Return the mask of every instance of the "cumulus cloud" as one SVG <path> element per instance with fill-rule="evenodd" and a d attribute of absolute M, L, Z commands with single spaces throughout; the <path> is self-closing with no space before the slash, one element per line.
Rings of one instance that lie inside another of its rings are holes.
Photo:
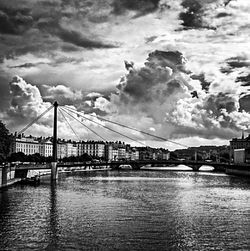
<path fill-rule="evenodd" d="M 11 100 L 9 109 L 7 110 L 7 114 L 10 122 L 10 126 L 15 128 L 22 125 L 26 124 L 34 119 L 51 106 L 51 103 L 43 102 L 43 100 L 39 90 L 36 86 L 29 84 L 19 76 L 15 76 L 9 84 L 10 90 Z M 43 122 L 46 124 L 48 121 L 45 119 Z"/>
<path fill-rule="evenodd" d="M 11 98 L 11 106 L 7 113 L 12 121 L 24 123 L 28 119 L 34 118 L 49 107 L 56 98 L 62 105 L 71 105 L 71 109 L 82 112 L 91 119 L 93 115 L 103 116 L 108 119 L 146 131 L 151 132 L 163 137 L 172 138 L 199 136 L 206 139 L 228 139 L 236 135 L 239 130 L 249 130 L 248 126 L 250 118 L 250 114 L 242 108 L 240 103 L 242 91 L 245 87 L 241 81 L 236 81 L 238 74 L 222 74 L 219 68 L 214 74 L 205 71 L 195 76 L 187 67 L 187 60 L 180 51 L 154 51 L 149 54 L 144 66 L 138 68 L 135 64 L 127 69 L 127 74 L 122 77 L 117 88 L 117 93 L 112 93 L 108 99 L 101 94 L 96 92 L 83 95 L 80 90 L 76 91 L 69 87 L 62 85 L 52 86 L 44 85 L 39 87 L 26 83 L 22 78 L 16 77 L 10 82 Z M 148 140 L 139 132 L 126 131 L 125 134 L 138 140 Z M 52 115 L 40 123 L 41 128 L 45 131 L 51 128 Z M 116 139 L 117 135 L 111 132 L 104 132 L 99 125 L 95 125 L 95 129 L 110 139 Z M 65 129 L 63 118 L 59 119 L 60 130 Z M 82 121 L 92 128 L 94 123 L 81 118 Z M 79 131 L 82 135 L 93 135 L 85 129 Z M 112 129 L 124 132 L 124 128 L 120 129 L 113 125 L 109 125 Z M 192 94 L 195 90 L 198 97 L 194 98 Z M 75 128 L 80 127 L 75 120 Z M 95 120 L 101 123 L 107 123 L 101 122 L 96 116 Z M 39 128 L 39 123 L 36 127 Z"/>
<path fill-rule="evenodd" d="M 46 102 L 38 88 L 34 85 L 28 83 L 19 76 L 15 76 L 10 83 L 11 101 L 10 106 L 5 115 L 5 120 L 12 131 L 19 131 L 52 106 L 52 102 Z M 86 127 L 82 126 L 80 122 L 84 120 L 76 114 L 72 113 L 70 117 L 64 110 L 64 106 L 60 103 L 58 114 L 58 137 L 77 140 L 90 139 L 101 139 L 86 128 L 88 127 L 100 134 L 103 127 L 85 119 L 84 123 Z M 38 136 L 51 136 L 53 132 L 53 110 L 47 113 L 43 116 L 24 133 L 31 134 Z M 64 86 L 56 86 L 47 88 L 51 95 L 66 95 L 69 99 L 79 98 L 82 94 L 71 91 L 70 89 Z M 98 96 L 97 101 L 93 104 L 96 106 L 95 110 L 104 110 L 106 105 L 105 100 Z M 68 125 L 67 120 L 73 128 L 77 128 L 79 138 L 73 133 Z M 75 112 L 77 112 L 77 108 L 72 105 L 68 107 Z M 96 117 L 94 120 L 102 124 Z"/>
<path fill-rule="evenodd" d="M 49 1 L 43 0 L 28 2 L 24 0 L 3 0 L 0 4 L 0 21 L 5 25 L 0 27 L 0 52 L 1 90 L 5 87 L 14 74 L 20 75 L 30 83 L 36 83 L 42 99 L 41 105 L 52 102 L 57 98 L 62 104 L 75 105 L 75 110 L 98 114 L 144 130 L 155 130 L 155 134 L 176 138 L 188 135 L 198 135 L 208 138 L 218 137 L 229 138 L 242 128 L 247 128 L 246 121 L 250 110 L 249 101 L 249 26 L 249 2 L 244 0 L 147 0 L 133 1 L 113 0 L 103 1 L 95 0 L 91 1 L 79 0 L 74 1 L 60 0 Z M 26 121 L 18 117 L 18 112 L 12 107 L 13 111 L 6 109 L 6 88 L 5 93 L 1 91 L 1 102 L 5 99 L 3 110 L 8 110 L 8 116 L 18 121 Z M 127 59 L 127 72 L 124 76 L 123 59 Z M 117 81 L 123 75 L 116 91 L 109 95 L 115 88 Z M 24 94 L 25 104 L 20 103 L 20 107 L 30 102 Z M 101 92 L 97 94 L 86 95 L 86 92 Z M 145 139 L 141 134 L 135 134 L 138 138 Z M 192 98 L 191 94 L 196 92 L 198 97 Z M 16 94 L 9 99 L 17 100 Z M 29 93 L 26 88 L 22 93 Z M 144 57 L 151 51 L 147 59 Z M 42 86 L 46 82 L 47 87 Z M 52 86 L 54 82 L 58 86 Z"/>
<path fill-rule="evenodd" d="M 95 92 L 90 92 L 92 93 L 89 93 L 85 96 L 92 99 L 94 98 L 97 98 L 103 96 L 99 93 Z"/>
<path fill-rule="evenodd" d="M 185 65 L 185 60 L 182 54 L 177 51 L 171 51 L 167 52 L 161 51 L 155 51 L 150 53 L 147 60 L 142 68 L 130 70 L 126 76 L 122 77 L 120 83 L 117 87 L 119 90 L 119 95 L 112 95 L 112 102 L 117 104 L 118 113 L 136 113 L 140 110 L 146 113 L 158 122 L 163 121 L 166 113 L 174 104 L 179 98 L 189 95 L 188 90 L 192 90 L 193 88 L 187 80 L 189 77 Z"/>
<path fill-rule="evenodd" d="M 83 100 L 83 95 L 81 91 L 79 90 L 76 91 L 71 88 L 64 85 L 48 86 L 50 85 L 43 85 L 39 87 L 43 96 L 43 99 L 47 101 L 52 102 L 55 100 L 56 100 L 62 105 L 69 104 L 78 103 Z"/>
<path fill-rule="evenodd" d="M 71 105 L 79 111 L 83 111 L 87 114 L 90 113 L 94 113 L 100 115 L 106 115 L 110 111 L 109 102 L 107 98 L 103 97 L 103 95 L 99 93 L 95 92 L 91 92 L 87 94 L 79 90 L 75 90 L 70 87 L 63 85 L 57 85 L 53 86 L 49 85 L 40 85 L 39 88 L 43 101 L 52 103 L 56 100 L 61 106 L 67 105 Z"/>
<path fill-rule="evenodd" d="M 240 108 L 240 98 L 243 90 L 241 84 L 235 81 L 237 75 L 225 75 L 217 71 L 214 75 L 204 76 L 208 73 L 202 72 L 196 76 L 189 71 L 186 66 L 186 60 L 180 52 L 162 52 L 156 51 L 149 54 L 149 56 L 143 67 L 138 69 L 134 68 L 129 70 L 127 75 L 122 78 L 118 87 L 119 93 L 111 97 L 111 102 L 116 108 L 119 116 L 130 114 L 135 119 L 147 117 L 152 119 L 152 123 L 146 130 L 156 126 L 156 134 L 160 134 L 168 137 L 186 137 L 198 135 L 204 138 L 221 138 L 228 139 L 238 133 L 239 130 L 249 130 L 248 126 L 250 117 L 250 114 Z M 191 94 L 192 89 L 197 92 L 199 98 L 193 98 Z"/>

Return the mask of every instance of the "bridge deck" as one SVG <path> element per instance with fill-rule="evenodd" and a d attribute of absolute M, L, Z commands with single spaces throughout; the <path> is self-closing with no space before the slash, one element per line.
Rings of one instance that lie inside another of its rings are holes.
<path fill-rule="evenodd" d="M 208 166 L 212 166 L 216 169 L 223 168 L 229 168 L 246 169 L 250 169 L 250 165 L 248 164 L 234 165 L 226 163 L 209 162 L 199 161 L 185 161 L 167 160 L 163 160 L 159 161 L 155 160 L 139 160 L 137 161 L 122 161 L 100 162 L 85 162 L 63 163 L 58 163 L 57 167 L 90 167 L 88 166 L 95 167 L 118 167 L 122 165 L 130 165 L 133 167 L 140 167 L 148 165 L 154 166 L 158 166 L 165 165 L 163 166 L 176 165 L 184 165 L 189 166 L 195 169 L 196 167 L 198 168 L 205 165 Z M 16 169 L 36 170 L 47 169 L 51 169 L 51 168 L 50 164 L 36 164 L 32 163 L 34 164 L 22 164 L 16 165 Z"/>

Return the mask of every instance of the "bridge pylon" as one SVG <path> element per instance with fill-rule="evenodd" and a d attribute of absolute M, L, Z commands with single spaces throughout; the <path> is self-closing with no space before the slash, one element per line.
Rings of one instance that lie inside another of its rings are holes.
<path fill-rule="evenodd" d="M 7 182 L 8 168 L 7 166 L 3 166 L 1 167 L 0 168 L 0 173 L 1 171 L 0 176 L 1 176 L 0 179 L 1 177 L 0 184 L 0 188 L 3 187 L 7 187 Z"/>
<path fill-rule="evenodd" d="M 51 166 L 51 180 L 57 180 L 58 176 L 57 163 L 57 112 L 58 104 L 56 100 L 54 103 L 54 116 L 53 133 L 53 152 Z"/>

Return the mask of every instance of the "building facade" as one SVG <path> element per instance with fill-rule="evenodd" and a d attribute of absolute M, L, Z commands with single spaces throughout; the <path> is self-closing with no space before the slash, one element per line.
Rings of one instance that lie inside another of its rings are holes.
<path fill-rule="evenodd" d="M 81 154 L 87 153 L 89 156 L 100 158 L 104 158 L 105 156 L 105 143 L 101 141 L 90 141 L 84 142 L 84 141 L 80 143 L 79 146 Z"/>
<path fill-rule="evenodd" d="M 34 153 L 39 153 L 40 147 L 38 140 L 35 139 L 31 137 L 21 137 L 19 138 L 15 138 L 11 146 L 11 152 L 21 152 L 27 155 L 36 154 Z"/>
<path fill-rule="evenodd" d="M 250 134 L 249 136 L 245 138 L 244 137 L 240 138 L 242 139 L 234 138 L 230 141 L 230 150 L 233 152 L 234 149 L 245 149 L 250 148 Z"/>
<path fill-rule="evenodd" d="M 130 145 L 123 142 L 86 141 L 74 142 L 70 140 L 64 140 L 58 139 L 57 146 L 57 158 L 62 159 L 66 157 L 77 156 L 82 156 L 83 154 L 87 154 L 93 158 L 99 158 L 105 159 L 109 161 L 130 160 L 134 160 L 161 159 L 169 159 L 169 154 L 168 150 L 164 149 L 156 149 L 148 147 L 131 147 Z M 53 156 L 53 147 L 52 138 L 38 138 L 30 136 L 26 138 L 23 134 L 22 136 L 14 137 L 11 147 L 11 153 L 21 152 L 27 155 L 32 155 L 38 152 L 41 156 L 48 157 Z"/>

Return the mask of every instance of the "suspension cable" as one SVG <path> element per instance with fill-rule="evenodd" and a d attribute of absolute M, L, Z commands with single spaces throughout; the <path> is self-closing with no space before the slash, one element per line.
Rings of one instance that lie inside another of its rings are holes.
<path fill-rule="evenodd" d="M 81 122 L 83 121 L 81 121 L 76 118 L 66 110 L 62 107 L 61 106 L 62 111 L 63 111 L 73 118 L 80 123 L 86 128 L 102 139 L 102 140 L 107 141 L 105 138 L 100 135 L 90 128 L 83 123 Z"/>
<path fill-rule="evenodd" d="M 152 134 L 135 128 L 116 122 L 103 118 L 97 115 L 88 114 L 88 116 L 89 116 L 100 119 L 101 120 L 108 122 L 112 124 L 114 124 L 128 129 L 133 130 L 152 137 L 175 144 L 186 148 L 190 148 L 190 146 L 180 143 L 167 139 L 163 137 Z M 196 152 L 199 153 L 203 154 L 203 152 L 202 151 L 197 149 Z M 71 112 L 76 112 L 71 109 L 72 108 L 66 107 L 67 109 L 73 111 Z M 84 116 L 79 112 L 76 113 L 80 115 L 85 118 L 87 118 Z M 225 160 L 227 159 L 219 156 L 220 159 L 225 159 Z"/>
<path fill-rule="evenodd" d="M 73 128 L 63 113 L 62 109 L 59 107 L 59 111 L 60 113 L 63 117 L 66 122 L 75 135 L 78 139 L 80 142 L 80 137 L 78 136 Z"/>
<path fill-rule="evenodd" d="M 128 129 L 133 130 L 140 133 L 156 138 L 164 141 L 168 141 L 168 142 L 184 147 L 188 147 L 186 148 L 190 147 L 184 144 L 178 143 L 174 141 L 164 138 L 163 137 L 152 134 L 138 129 L 125 125 L 121 124 L 120 123 L 109 120 L 96 115 L 96 116 L 89 114 L 88 115 L 88 116 L 95 117 L 99 119 L 110 123 L 113 124 L 123 127 Z M 69 107 L 68 109 L 70 109 Z"/>
<path fill-rule="evenodd" d="M 23 129 L 18 132 L 18 135 L 22 134 L 24 132 L 36 122 L 48 112 L 52 109 L 54 105 L 51 105 L 51 106 L 38 116 L 31 122 L 24 127 Z"/>
<path fill-rule="evenodd" d="M 129 139 L 142 145 L 147 146 L 147 145 L 140 141 L 134 139 L 124 134 L 114 130 L 115 129 L 112 129 L 93 120 L 88 118 L 80 113 L 76 111 L 71 110 L 67 107 L 64 108 L 71 112 L 76 114 L 79 115 L 85 119 L 90 121 L 98 125 L 107 129 L 120 135 Z"/>

